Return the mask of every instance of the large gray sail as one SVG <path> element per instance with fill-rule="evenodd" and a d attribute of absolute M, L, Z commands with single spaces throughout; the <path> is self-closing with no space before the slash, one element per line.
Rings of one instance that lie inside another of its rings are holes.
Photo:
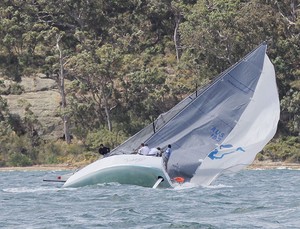
<path fill-rule="evenodd" d="M 180 112 L 168 122 L 146 142 L 152 147 L 160 146 L 163 147 L 171 143 L 173 152 L 169 161 L 168 172 L 170 177 L 181 176 L 190 179 L 201 162 L 230 132 L 234 127 L 250 101 L 262 70 L 263 62 L 266 50 L 266 45 L 262 45 L 237 64 L 225 72 L 211 85 L 198 96 L 194 99 Z"/>
<path fill-rule="evenodd" d="M 230 132 L 235 126 L 244 110 L 247 106 L 252 96 L 260 75 L 266 50 L 266 45 L 261 45 L 238 63 L 224 72 L 210 85 L 205 89 L 192 94 L 178 104 L 169 111 L 161 115 L 155 120 L 154 124 L 150 124 L 111 152 L 111 155 L 120 154 L 128 154 L 133 153 L 142 142 L 146 142 L 151 147 L 158 147 L 165 148 L 168 144 L 172 144 L 172 155 L 169 161 L 168 172 L 170 177 L 179 176 L 187 178 L 191 178 L 201 162 Z"/>

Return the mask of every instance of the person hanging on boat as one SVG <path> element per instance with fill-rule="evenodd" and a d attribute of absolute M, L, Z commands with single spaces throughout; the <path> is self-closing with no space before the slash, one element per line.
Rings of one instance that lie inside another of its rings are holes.
<path fill-rule="evenodd" d="M 161 157 L 162 153 L 161 148 L 159 147 L 155 148 L 151 148 L 148 154 L 146 155 L 148 156 L 152 156 Z"/>
<path fill-rule="evenodd" d="M 147 155 L 148 154 L 150 150 L 148 146 L 148 144 L 142 143 L 139 150 L 138 149 L 138 154 L 143 155 Z"/>
<path fill-rule="evenodd" d="M 100 154 L 104 156 L 110 152 L 110 148 L 105 146 L 102 144 L 100 144 L 100 147 L 98 151 L 99 153 Z"/>
<path fill-rule="evenodd" d="M 167 167 L 168 161 L 172 153 L 171 147 L 170 143 L 164 153 L 164 158 L 163 159 L 166 170 L 167 170 Z"/>

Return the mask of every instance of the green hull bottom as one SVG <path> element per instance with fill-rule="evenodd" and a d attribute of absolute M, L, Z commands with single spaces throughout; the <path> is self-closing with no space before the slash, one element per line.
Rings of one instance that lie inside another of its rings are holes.
<path fill-rule="evenodd" d="M 171 186 L 164 174 L 160 169 L 148 167 L 140 166 L 134 166 L 117 166 L 99 170 L 93 173 L 83 177 L 76 182 L 67 187 L 79 187 L 87 185 L 92 185 L 104 183 L 115 183 L 132 185 L 136 185 L 146 187 L 152 187 L 161 176 L 164 180 L 158 186 L 158 188 L 167 188 L 171 187 Z"/>

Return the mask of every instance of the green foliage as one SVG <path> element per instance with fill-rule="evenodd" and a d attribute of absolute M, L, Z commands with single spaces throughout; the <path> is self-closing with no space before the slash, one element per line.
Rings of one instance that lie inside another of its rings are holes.
<path fill-rule="evenodd" d="M 6 121 L 9 116 L 9 113 L 7 101 L 8 100 L 4 99 L 0 96 L 0 122 L 2 122 Z"/>
<path fill-rule="evenodd" d="M 283 112 L 287 114 L 287 127 L 290 133 L 296 136 L 299 135 L 300 131 L 300 106 L 299 108 L 300 100 L 300 91 L 296 90 L 290 89 L 286 96 L 285 95 L 281 101 L 281 107 Z"/>
<path fill-rule="evenodd" d="M 300 150 L 299 152 L 300 146 L 300 142 L 299 137 L 282 137 L 284 138 L 279 138 L 274 141 L 273 141 L 267 145 L 264 149 L 262 153 L 266 158 L 270 158 L 274 161 L 284 161 L 298 163 L 300 162 Z"/>
<path fill-rule="evenodd" d="M 30 139 L 25 135 L 21 136 L 16 135 L 16 133 L 10 129 L 6 129 L 6 131 L 4 132 L 0 132 L 0 154 L 4 160 L 5 162 L 6 160 L 7 165 L 20 166 L 25 166 L 30 165 L 37 162 L 38 152 L 36 148 L 32 147 Z"/>
<path fill-rule="evenodd" d="M 107 129 L 102 129 L 93 132 L 89 132 L 86 138 L 86 139 L 85 143 L 89 150 L 91 150 L 94 152 L 98 152 L 98 151 L 100 144 L 102 144 L 112 149 L 121 143 L 126 140 L 127 137 L 120 131 L 116 132 L 112 131 L 108 131 Z"/>
<path fill-rule="evenodd" d="M 12 153 L 9 157 L 8 163 L 6 163 L 10 166 L 21 166 L 19 167 L 25 166 L 29 166 L 33 164 L 30 158 L 27 156 L 20 153 Z"/>
<path fill-rule="evenodd" d="M 18 95 L 22 94 L 24 90 L 23 88 L 20 84 L 14 83 L 12 83 L 7 87 L 4 86 L 0 87 L 0 95 L 10 95 L 8 94 Z"/>
<path fill-rule="evenodd" d="M 50 141 L 42 145 L 39 146 L 39 157 L 38 159 L 39 163 L 53 164 L 69 162 L 71 157 L 72 158 L 73 158 L 86 152 L 86 150 L 82 144 L 76 143 L 68 144 L 64 141 Z"/>

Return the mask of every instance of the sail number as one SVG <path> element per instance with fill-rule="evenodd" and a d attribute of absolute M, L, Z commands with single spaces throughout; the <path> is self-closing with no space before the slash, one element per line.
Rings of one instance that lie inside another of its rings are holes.
<path fill-rule="evenodd" d="M 211 127 L 211 132 L 210 137 L 218 142 L 222 140 L 224 138 L 225 134 L 225 133 L 219 130 L 218 128 L 214 127 L 212 129 Z"/>

